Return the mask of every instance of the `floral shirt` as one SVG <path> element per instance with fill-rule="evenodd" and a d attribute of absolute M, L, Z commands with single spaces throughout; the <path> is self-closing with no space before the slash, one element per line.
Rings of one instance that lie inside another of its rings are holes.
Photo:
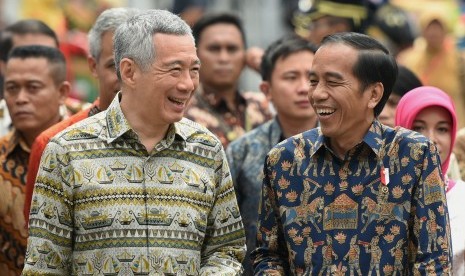
<path fill-rule="evenodd" d="M 343 160 L 337 158 L 328 146 L 328 142 L 318 127 L 283 141 L 272 149 L 266 159 L 258 225 L 258 249 L 253 252 L 255 272 L 265 274 L 276 272 L 286 275 L 354 275 L 393 275 L 446 275 L 450 273 L 451 263 L 450 233 L 444 183 L 436 148 L 429 140 L 417 133 L 400 128 L 392 129 L 384 126 L 375 120 L 361 143 L 349 151 Z"/>
<path fill-rule="evenodd" d="M 22 213 L 22 209 L 25 201 L 25 188 L 28 160 L 30 150 L 17 131 L 13 130 L 5 136 L 0 139 L 0 276 L 20 275 L 24 265 L 24 257 L 26 252 L 27 234 L 27 230 L 25 226 L 25 219 Z"/>
<path fill-rule="evenodd" d="M 268 103 L 263 93 L 257 92 L 249 92 L 237 93 L 235 105 L 235 111 L 230 110 L 224 100 L 220 99 L 212 93 L 208 94 L 199 88 L 191 102 L 189 108 L 186 113 L 186 117 L 204 126 L 216 135 L 220 140 L 226 149 L 229 143 L 261 124 L 272 118 L 269 109 Z"/>
<path fill-rule="evenodd" d="M 151 152 L 147 152 L 137 135 L 131 128 L 121 110 L 118 95 L 107 110 L 73 125 L 57 135 L 49 142 L 42 157 L 34 191 L 29 223 L 29 236 L 24 275 L 52 274 L 57 275 L 199 275 L 238 275 L 242 269 L 241 262 L 245 253 L 245 237 L 226 158 L 222 145 L 208 130 L 186 119 L 171 125 L 165 138 L 157 144 Z"/>

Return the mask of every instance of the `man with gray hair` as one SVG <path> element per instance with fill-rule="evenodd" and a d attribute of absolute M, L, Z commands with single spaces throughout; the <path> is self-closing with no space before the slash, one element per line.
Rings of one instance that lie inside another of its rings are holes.
<path fill-rule="evenodd" d="M 99 15 L 95 23 L 88 34 L 89 46 L 90 54 L 88 58 L 88 62 L 91 73 L 97 79 L 99 86 L 99 98 L 89 108 L 85 109 L 53 126 L 40 134 L 36 139 L 31 149 L 31 154 L 29 160 L 29 169 L 27 177 L 25 199 L 24 213 L 27 223 L 31 206 L 33 189 L 39 168 L 40 159 L 47 144 L 51 138 L 66 128 L 84 119 L 94 115 L 107 108 L 117 93 L 120 89 L 120 84 L 115 71 L 113 52 L 113 38 L 116 28 L 128 19 L 137 14 L 140 10 L 132 8 L 112 8 L 106 10 Z"/>
<path fill-rule="evenodd" d="M 113 38 L 116 70 L 122 88 L 106 111 L 77 123 L 54 137 L 47 146 L 42 157 L 34 191 L 35 207 L 30 212 L 28 249 L 23 275 L 51 274 L 56 275 L 108 274 L 131 275 L 141 274 L 160 275 L 239 275 L 242 270 L 241 262 L 245 252 L 245 236 L 222 143 L 205 128 L 183 117 L 185 109 L 198 85 L 200 62 L 196 54 L 195 42 L 188 25 L 177 16 L 167 11 L 149 10 L 137 15 L 118 27 Z"/>

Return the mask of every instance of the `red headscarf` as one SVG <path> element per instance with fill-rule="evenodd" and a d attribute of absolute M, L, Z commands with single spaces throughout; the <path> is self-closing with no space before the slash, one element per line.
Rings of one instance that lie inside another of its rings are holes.
<path fill-rule="evenodd" d="M 443 107 L 445 109 L 450 113 L 452 121 L 451 140 L 451 147 L 446 160 L 442 160 L 441 167 L 444 175 L 446 173 L 449 165 L 450 157 L 455 140 L 457 128 L 457 121 L 455 109 L 452 99 L 444 92 L 438 88 L 430 86 L 422 86 L 409 91 L 403 96 L 399 102 L 396 111 L 396 115 L 395 122 L 396 126 L 400 126 L 411 130 L 413 123 L 419 112 L 428 107 L 435 106 Z"/>

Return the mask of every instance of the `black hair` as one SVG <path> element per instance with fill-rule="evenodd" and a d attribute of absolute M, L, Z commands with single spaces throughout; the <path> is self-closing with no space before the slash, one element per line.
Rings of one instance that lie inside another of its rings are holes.
<path fill-rule="evenodd" d="M 56 84 L 58 84 L 66 80 L 66 63 L 64 55 L 57 48 L 39 45 L 29 45 L 25 46 L 21 46 L 13 48 L 9 54 L 7 58 L 7 65 L 9 60 L 16 58 L 20 59 L 37 58 L 45 58 L 50 65 L 50 73 Z"/>
<path fill-rule="evenodd" d="M 383 95 L 380 101 L 374 109 L 375 118 L 380 114 L 392 91 L 398 72 L 396 60 L 382 44 L 369 36 L 363 34 L 352 32 L 344 32 L 330 35 L 324 38 L 321 45 L 339 43 L 344 44 L 358 50 L 358 58 L 353 67 L 353 74 L 361 82 L 361 91 L 364 91 L 368 86 L 377 82 L 382 82 L 384 89 Z"/>
<path fill-rule="evenodd" d="M 222 23 L 231 24 L 237 27 L 241 34 L 241 35 L 245 49 L 247 46 L 245 33 L 242 21 L 238 16 L 232 13 L 224 12 L 220 13 L 211 13 L 207 14 L 200 18 L 192 28 L 193 35 L 195 39 L 197 45 L 199 44 L 201 35 L 204 29 L 212 25 Z"/>
<path fill-rule="evenodd" d="M 415 88 L 419 87 L 423 85 L 419 78 L 412 71 L 406 67 L 402 65 L 398 65 L 398 75 L 395 83 L 392 90 L 392 93 L 401 97 L 403 96 L 409 91 Z"/>
<path fill-rule="evenodd" d="M 6 61 L 8 54 L 13 47 L 13 36 L 15 35 L 38 34 L 42 34 L 51 38 L 55 41 L 57 47 L 59 46 L 59 42 L 56 33 L 47 25 L 43 22 L 39 20 L 33 19 L 24 19 L 26 20 L 21 20 L 13 24 L 6 27 L 2 34 L 0 42 L 0 60 Z"/>
<path fill-rule="evenodd" d="M 281 58 L 285 58 L 294 53 L 304 51 L 315 53 L 317 48 L 314 44 L 298 36 L 294 35 L 289 35 L 291 36 L 286 36 L 272 43 L 266 50 L 263 56 L 260 67 L 260 71 L 262 80 L 267 81 L 271 79 L 272 72 L 274 71 L 277 60 Z"/>

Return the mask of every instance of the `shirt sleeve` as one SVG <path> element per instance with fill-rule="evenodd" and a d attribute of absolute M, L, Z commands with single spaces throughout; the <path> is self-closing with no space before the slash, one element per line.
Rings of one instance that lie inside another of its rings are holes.
<path fill-rule="evenodd" d="M 220 144 L 215 159 L 215 164 L 217 164 L 215 171 L 215 202 L 209 215 L 207 229 L 201 254 L 202 256 L 200 275 L 241 275 L 243 269 L 241 263 L 244 258 L 246 250 L 245 241 L 245 235 L 241 217 L 239 211 L 235 194 L 225 153 L 222 146 Z"/>
<path fill-rule="evenodd" d="M 282 225 L 277 204 L 276 195 L 272 182 L 273 176 L 276 172 L 270 161 L 270 156 L 274 155 L 274 151 L 280 151 L 276 148 L 273 148 L 266 158 L 264 169 L 264 176 L 262 188 L 262 195 L 259 205 L 259 209 L 257 229 L 257 249 L 252 252 L 252 257 L 255 275 L 290 275 L 288 269 L 287 261 L 288 255 L 282 231 Z"/>
<path fill-rule="evenodd" d="M 227 148 L 226 151 L 226 155 L 228 162 L 230 170 L 231 176 L 232 181 L 234 182 L 237 178 L 238 170 L 236 162 L 238 150 L 235 145 L 235 143 L 231 143 Z"/>
<path fill-rule="evenodd" d="M 415 189 L 412 204 L 412 212 L 413 224 L 410 232 L 412 233 L 410 254 L 412 255 L 413 262 L 409 275 L 449 275 L 451 270 L 451 262 L 452 258 L 449 221 L 444 182 L 440 168 L 440 162 L 436 148 L 432 143 L 428 142 L 428 147 L 425 151 L 422 157 L 422 164 L 418 186 L 412 189 Z"/>
<path fill-rule="evenodd" d="M 73 224 L 71 217 L 74 217 L 72 203 L 72 180 L 73 174 L 69 172 L 70 165 L 68 163 L 67 155 L 63 147 L 52 141 L 47 146 L 40 164 L 33 195 L 37 202 L 38 209 L 31 211 L 29 222 L 29 236 L 24 270 L 22 275 L 72 275 L 71 270 L 72 242 Z"/>

